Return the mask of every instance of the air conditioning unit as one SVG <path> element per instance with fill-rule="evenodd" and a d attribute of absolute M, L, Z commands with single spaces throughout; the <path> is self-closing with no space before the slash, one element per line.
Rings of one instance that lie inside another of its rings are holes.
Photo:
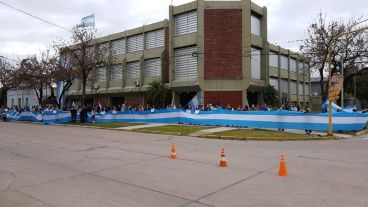
<path fill-rule="evenodd" d="M 135 80 L 134 82 L 136 87 L 139 87 L 140 85 L 140 80 Z"/>

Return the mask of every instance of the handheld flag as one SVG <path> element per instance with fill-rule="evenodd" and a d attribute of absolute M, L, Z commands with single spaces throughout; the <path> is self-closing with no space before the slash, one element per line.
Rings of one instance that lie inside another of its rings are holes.
<path fill-rule="evenodd" d="M 187 104 L 191 106 L 191 110 L 193 111 L 197 108 L 195 107 L 201 105 L 201 92 L 199 91 L 192 99 L 192 100 Z"/>

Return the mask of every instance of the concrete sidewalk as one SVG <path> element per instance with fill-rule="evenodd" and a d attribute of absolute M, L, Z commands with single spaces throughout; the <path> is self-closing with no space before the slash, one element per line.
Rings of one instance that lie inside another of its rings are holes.
<path fill-rule="evenodd" d="M 200 136 L 209 134 L 213 133 L 226 131 L 240 129 L 246 129 L 250 130 L 253 129 L 257 129 L 255 128 L 248 128 L 230 127 L 216 127 L 218 128 L 214 128 L 203 130 L 202 130 L 189 134 L 189 136 Z M 305 135 L 305 131 L 303 130 L 297 130 L 289 129 L 285 129 L 284 132 L 294 133 L 299 134 Z M 311 136 L 327 136 L 327 132 L 313 131 L 312 132 L 310 135 Z M 352 135 L 336 133 L 333 135 L 344 138 L 349 138 L 353 137 Z M 262 128 L 263 130 L 278 131 L 278 129 L 270 128 Z"/>
<path fill-rule="evenodd" d="M 229 127 L 216 127 L 218 128 L 214 128 L 203 130 L 202 130 L 189 134 L 189 136 L 199 136 L 213 133 L 226 131 L 238 129 L 239 128 Z"/>
<path fill-rule="evenodd" d="M 299 130 L 289 129 L 285 129 L 285 132 L 301 134 L 305 135 L 305 130 Z M 327 136 L 327 133 L 326 132 L 316 131 L 311 131 L 313 132 L 309 135 L 312 136 Z M 349 138 L 353 137 L 352 135 L 337 133 L 333 133 L 335 137 L 336 136 L 344 138 Z M 267 130 L 278 131 L 278 129 L 271 128 L 267 128 Z"/>
<path fill-rule="evenodd" d="M 157 127 L 162 126 L 170 125 L 171 124 L 163 123 L 157 123 L 153 124 L 145 124 L 132 126 L 124 127 L 120 127 L 115 129 L 126 130 L 131 130 L 143 128 Z"/>

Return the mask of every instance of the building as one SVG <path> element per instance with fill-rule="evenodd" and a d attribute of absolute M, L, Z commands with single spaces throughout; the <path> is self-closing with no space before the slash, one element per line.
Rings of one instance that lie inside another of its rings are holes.
<path fill-rule="evenodd" d="M 7 90 L 7 106 L 10 107 L 16 106 L 23 107 L 27 107 L 38 106 L 39 104 L 38 99 L 36 93 L 33 88 L 27 87 L 23 87 L 25 88 L 12 88 Z M 43 100 L 46 100 L 47 98 L 50 94 L 50 89 L 44 89 L 43 92 Z"/>
<path fill-rule="evenodd" d="M 233 107 L 263 103 L 263 91 L 269 83 L 279 91 L 279 104 L 307 105 L 310 101 L 310 78 L 309 65 L 297 54 L 291 51 L 269 43 L 267 32 L 267 8 L 258 6 L 249 0 L 233 1 L 212 1 L 198 0 L 193 2 L 177 6 L 169 6 L 169 19 L 159 22 L 97 39 L 101 46 L 110 48 L 110 54 L 116 57 L 109 67 L 98 68 L 95 73 L 96 80 L 87 91 L 87 103 L 100 102 L 101 104 L 116 105 L 124 103 L 128 105 L 141 104 L 145 102 L 144 91 L 146 91 L 150 82 L 155 79 L 160 79 L 172 89 L 172 102 L 179 105 L 185 106 L 197 92 L 201 92 L 202 104 L 209 104 L 232 105 Z M 80 84 L 76 81 L 68 93 L 70 101 L 77 101 L 81 94 Z"/>

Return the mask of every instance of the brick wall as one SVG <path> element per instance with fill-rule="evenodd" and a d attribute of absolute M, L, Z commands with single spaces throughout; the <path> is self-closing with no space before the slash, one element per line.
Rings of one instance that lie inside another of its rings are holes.
<path fill-rule="evenodd" d="M 242 106 L 242 91 L 205 91 L 204 94 L 204 104 L 213 104 L 217 105 L 218 104 L 224 107 L 230 104 L 232 107 L 237 108 L 239 105 Z"/>
<path fill-rule="evenodd" d="M 204 14 L 204 79 L 238 79 L 242 78 L 242 14 L 241 9 L 205 9 Z"/>
<path fill-rule="evenodd" d="M 137 95 L 133 96 L 134 95 L 130 96 L 125 96 L 125 105 L 127 106 L 131 105 L 134 106 L 141 105 L 143 100 L 143 97 L 141 95 Z"/>

